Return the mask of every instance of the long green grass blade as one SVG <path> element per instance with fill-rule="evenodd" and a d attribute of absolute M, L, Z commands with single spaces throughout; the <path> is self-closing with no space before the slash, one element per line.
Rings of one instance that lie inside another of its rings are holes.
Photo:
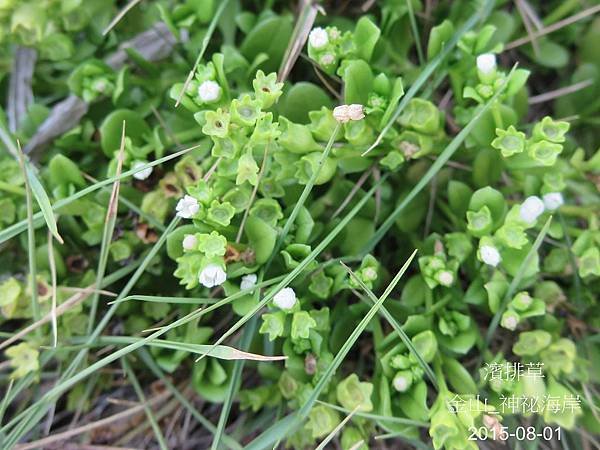
<path fill-rule="evenodd" d="M 347 225 L 354 216 L 359 212 L 376 190 L 385 180 L 388 176 L 384 175 L 340 222 L 315 248 L 306 258 L 299 263 L 297 267 L 284 277 L 282 281 L 273 289 L 250 311 L 240 319 L 227 331 L 220 337 L 214 345 L 218 345 L 242 326 L 271 300 L 277 292 L 289 285 L 333 240 Z M 202 355 L 200 359 L 207 355 Z"/>
<path fill-rule="evenodd" d="M 214 350 L 210 356 L 224 360 L 241 360 L 264 361 L 281 361 L 288 358 L 285 356 L 265 356 L 244 351 L 229 346 L 219 345 Z M 200 354 L 208 351 L 213 346 L 206 344 L 196 344 L 184 342 L 158 339 L 154 339 L 146 343 L 148 346 Z M 93 346 L 116 345 L 126 345 L 139 342 L 144 338 L 130 336 L 105 336 L 97 338 L 92 344 L 85 343 L 77 348 L 89 348 Z"/>
<path fill-rule="evenodd" d="M 386 416 L 358 411 L 355 414 L 355 416 L 377 421 L 381 422 L 385 422 L 409 425 L 413 426 L 424 427 L 428 427 L 430 423 L 399 417 Z M 316 403 L 324 405 L 343 413 L 349 414 L 351 411 L 340 406 L 334 404 L 319 400 L 317 400 Z"/>
<path fill-rule="evenodd" d="M 330 364 L 322 375 L 309 396 L 300 409 L 296 413 L 292 413 L 264 432 L 254 440 L 247 445 L 246 450 L 257 450 L 265 448 L 282 439 L 294 431 L 308 415 L 318 398 L 357 340 L 378 311 L 381 306 L 395 287 L 410 265 L 416 255 L 417 251 L 415 250 L 408 259 L 392 280 L 383 293 L 355 328 L 345 342 Z"/>
<path fill-rule="evenodd" d="M 411 339 L 406 334 L 398 322 L 388 310 L 382 305 L 380 308 L 380 312 L 392 326 L 410 352 L 414 355 L 421 367 L 427 375 L 430 380 L 437 389 L 438 385 L 437 379 L 432 369 L 424 360 L 412 343 Z M 377 298 L 375 295 L 355 273 L 348 267 L 342 263 L 344 267 L 348 272 L 355 282 L 357 282 L 373 303 L 377 303 Z"/>
<path fill-rule="evenodd" d="M 163 382 L 172 395 L 180 401 L 180 402 L 201 425 L 213 434 L 216 432 L 215 426 L 197 410 L 181 391 L 168 379 L 156 363 L 146 348 L 142 347 L 137 351 L 143 361 L 154 374 L 156 376 Z M 224 444 L 229 448 L 233 450 L 241 450 L 242 446 L 230 436 L 223 434 L 222 439 Z"/>
<path fill-rule="evenodd" d="M 48 228 L 52 233 L 56 240 L 62 244 L 64 242 L 58 231 L 57 224 L 49 198 L 42 185 L 27 161 L 25 161 L 25 165 L 30 186 L 33 193 L 40 208 L 41 213 Z"/>
<path fill-rule="evenodd" d="M 498 96 L 502 94 L 515 71 L 517 66 L 515 65 L 510 72 L 502 85 L 497 91 L 493 97 L 489 99 L 487 103 L 481 107 L 471 120 L 452 140 L 435 161 L 424 175 L 410 192 L 381 225 L 376 231 L 363 250 L 363 254 L 369 253 L 384 236 L 393 225 L 407 205 L 412 201 L 419 192 L 424 189 L 431 180 L 452 156 L 467 137 L 475 126 L 480 118 L 496 101 Z"/>
<path fill-rule="evenodd" d="M 217 450 L 219 446 L 231 409 L 233 401 L 241 383 L 241 377 L 243 370 L 245 361 L 240 358 L 234 365 L 226 396 L 222 406 L 218 424 L 211 446 L 211 450 Z M 248 349 L 255 334 L 258 319 L 255 315 L 249 322 L 245 328 L 241 344 L 242 350 L 246 350 Z M 260 291 L 257 290 L 255 295 L 256 299 L 260 295 Z"/>
<path fill-rule="evenodd" d="M 121 180 L 130 176 L 147 168 L 156 166 L 163 163 L 179 157 L 189 152 L 202 146 L 202 143 L 182 150 L 129 170 L 122 173 L 118 176 L 114 176 L 98 182 L 71 195 L 63 199 L 59 200 L 52 205 L 52 210 L 56 212 L 62 207 L 66 206 L 83 197 L 104 187 L 113 183 L 117 180 Z M 19 234 L 27 229 L 27 220 L 22 220 L 0 231 L 0 244 Z M 39 212 L 33 216 L 35 228 L 41 225 L 44 221 L 43 213 Z"/>
<path fill-rule="evenodd" d="M 290 215 L 285 223 L 277 240 L 273 251 L 265 266 L 265 272 L 269 269 L 271 263 L 274 257 L 278 254 L 279 250 L 289 231 L 294 224 L 297 217 L 306 200 L 310 194 L 323 165 L 330 153 L 333 146 L 334 141 L 340 130 L 342 124 L 338 123 L 335 128 L 318 162 L 316 167 L 309 180 L 305 186 L 300 196 L 296 202 Z"/>
<path fill-rule="evenodd" d="M 98 291 L 104 277 L 108 260 L 109 249 L 111 244 L 116 222 L 118 207 L 118 203 L 120 188 L 120 181 L 119 179 L 114 182 L 112 191 L 109 199 L 104 225 L 96 275 L 96 288 Z M 91 306 L 88 319 L 87 335 L 92 332 L 95 320 L 100 294 L 97 292 L 93 294 L 91 301 Z M 117 164 L 116 175 L 121 175 L 124 157 L 126 122 L 123 121 L 119 152 L 117 154 Z"/>

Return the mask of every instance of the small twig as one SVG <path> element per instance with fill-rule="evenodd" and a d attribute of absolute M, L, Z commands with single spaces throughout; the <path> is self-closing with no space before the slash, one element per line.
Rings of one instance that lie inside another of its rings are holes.
<path fill-rule="evenodd" d="M 504 48 L 504 50 L 509 50 L 520 46 L 530 42 L 532 38 L 534 39 L 551 33 L 585 18 L 595 14 L 600 11 L 600 5 L 596 5 L 585 10 L 579 13 L 562 20 L 533 33 L 533 35 L 518 39 L 507 44 Z"/>
<path fill-rule="evenodd" d="M 537 39 L 533 36 L 534 31 L 531 25 L 529 18 L 524 9 L 522 5 L 521 0 L 514 0 L 522 20 L 523 24 L 525 27 L 527 34 L 531 41 L 534 52 L 536 56 L 540 54 L 539 45 Z"/>
<path fill-rule="evenodd" d="M 68 299 L 56 308 L 56 317 L 60 316 L 86 299 L 90 295 L 95 292 L 94 285 L 91 285 Z M 0 350 L 10 345 L 14 342 L 21 339 L 32 331 L 51 321 L 52 317 L 52 313 L 51 312 L 13 335 L 9 338 L 0 344 Z"/>
<path fill-rule="evenodd" d="M 256 184 L 253 188 L 250 199 L 239 227 L 235 242 L 239 244 L 244 229 L 245 223 L 249 214 L 249 211 L 256 196 L 259 185 L 263 175 L 266 168 L 269 147 L 270 145 L 270 140 L 265 146 L 264 154 L 263 155 L 263 159 L 260 170 L 257 180 Z"/>
<path fill-rule="evenodd" d="M 219 157 L 213 164 L 209 169 L 203 178 L 203 181 L 208 181 L 211 177 L 213 173 L 217 168 L 222 159 L 222 157 Z"/>
<path fill-rule="evenodd" d="M 330 219 L 332 220 L 340 214 L 349 203 L 355 195 L 365 182 L 374 169 L 375 167 L 374 165 L 371 169 L 364 172 L 341 204 L 338 207 L 332 215 Z"/>
<path fill-rule="evenodd" d="M 152 105 L 151 106 L 151 111 L 165 131 L 171 140 L 172 140 L 179 148 L 182 144 L 175 134 L 171 128 L 164 120 L 162 116 L 158 110 Z"/>
<path fill-rule="evenodd" d="M 294 30 L 278 72 L 277 80 L 280 82 L 285 81 L 293 66 L 297 60 L 302 49 L 307 40 L 317 15 L 318 10 L 316 6 L 312 4 L 312 0 L 300 0 L 303 4 Z"/>
<path fill-rule="evenodd" d="M 588 79 L 577 83 L 541 94 L 534 96 L 529 98 L 528 103 L 531 104 L 537 104 L 552 100 L 556 98 L 576 92 L 589 86 L 593 84 L 594 80 L 592 79 Z"/>
<path fill-rule="evenodd" d="M 97 421 L 59 433 L 28 443 L 15 446 L 14 450 L 32 450 L 38 448 L 44 448 L 56 442 L 60 442 L 75 436 L 86 433 L 95 429 L 103 427 L 115 422 L 123 420 L 132 415 L 142 411 L 147 407 L 151 407 L 160 403 L 170 396 L 170 391 L 166 391 L 156 396 L 143 404 L 138 405 L 121 412 Z"/>

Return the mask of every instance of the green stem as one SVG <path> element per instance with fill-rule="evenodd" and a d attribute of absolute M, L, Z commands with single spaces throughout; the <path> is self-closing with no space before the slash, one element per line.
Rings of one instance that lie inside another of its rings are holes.
<path fill-rule="evenodd" d="M 444 376 L 442 369 L 442 362 L 441 357 L 438 353 L 435 358 L 433 362 L 433 368 L 437 378 L 439 391 L 439 395 L 443 395 L 449 392 Z"/>
<path fill-rule="evenodd" d="M 504 127 L 502 117 L 500 110 L 500 105 L 498 101 L 495 101 L 493 104 L 491 109 L 494 120 L 497 129 L 498 128 L 503 129 Z"/>
<path fill-rule="evenodd" d="M 19 160 L 23 174 L 25 186 L 26 202 L 27 215 L 28 247 L 29 273 L 30 279 L 31 299 L 32 317 L 34 322 L 39 321 L 41 316 L 38 299 L 37 272 L 36 255 L 35 232 L 33 213 L 33 203 L 31 189 L 29 182 L 24 154 L 19 150 Z M 41 335 L 41 328 L 36 328 L 36 334 L 40 339 Z"/>

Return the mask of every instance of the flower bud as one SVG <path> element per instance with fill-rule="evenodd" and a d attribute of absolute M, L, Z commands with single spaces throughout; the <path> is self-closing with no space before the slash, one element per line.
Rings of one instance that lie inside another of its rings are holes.
<path fill-rule="evenodd" d="M 553 211 L 557 209 L 564 204 L 564 200 L 562 194 L 559 192 L 551 192 L 543 195 L 543 201 L 545 206 L 547 210 Z"/>
<path fill-rule="evenodd" d="M 529 224 L 533 224 L 544 211 L 545 207 L 544 204 L 540 198 L 536 196 L 529 196 L 523 203 L 520 208 L 519 213 L 521 219 L 525 222 Z"/>
<path fill-rule="evenodd" d="M 255 274 L 249 274 L 244 276 L 243 276 L 241 280 L 240 287 L 241 290 L 245 290 L 253 288 L 256 284 L 257 280 L 257 275 Z"/>
<path fill-rule="evenodd" d="M 479 252 L 481 260 L 486 264 L 495 267 L 501 262 L 501 257 L 499 252 L 494 246 L 488 245 L 484 245 L 480 247 Z"/>
<path fill-rule="evenodd" d="M 195 250 L 198 244 L 198 241 L 195 235 L 191 234 L 186 234 L 182 242 L 182 246 L 184 250 Z"/>
<path fill-rule="evenodd" d="M 312 30 L 309 35 L 309 44 L 315 49 L 320 49 L 325 47 L 329 42 L 329 38 L 327 32 L 323 28 L 317 27 Z"/>
<path fill-rule="evenodd" d="M 147 167 L 133 174 L 133 177 L 138 180 L 144 180 L 148 178 L 151 174 L 153 171 L 153 167 Z M 134 161 L 131 166 L 131 169 L 134 170 L 138 169 L 144 166 L 149 162 L 145 161 L 137 160 L 139 161 Z"/>
<path fill-rule="evenodd" d="M 294 307 L 297 301 L 295 291 L 291 288 L 287 287 L 274 294 L 273 301 L 275 305 L 281 309 L 288 310 Z"/>
<path fill-rule="evenodd" d="M 223 268 L 216 264 L 211 263 L 202 270 L 199 275 L 199 283 L 206 287 L 209 288 L 223 284 L 227 279 L 226 273 Z"/>
<path fill-rule="evenodd" d="M 350 121 L 357 121 L 362 119 L 365 117 L 364 110 L 364 106 L 360 104 L 353 104 L 349 105 L 341 105 L 334 108 L 333 113 L 334 118 L 340 123 L 346 123 Z"/>
<path fill-rule="evenodd" d="M 208 80 L 201 83 L 197 90 L 198 96 L 203 103 L 213 103 L 217 101 L 221 98 L 222 90 L 219 84 L 212 80 Z"/>
<path fill-rule="evenodd" d="M 193 197 L 189 195 L 185 195 L 184 198 L 180 199 L 176 206 L 177 216 L 188 219 L 192 218 L 196 214 L 199 212 L 200 206 L 197 200 Z"/>

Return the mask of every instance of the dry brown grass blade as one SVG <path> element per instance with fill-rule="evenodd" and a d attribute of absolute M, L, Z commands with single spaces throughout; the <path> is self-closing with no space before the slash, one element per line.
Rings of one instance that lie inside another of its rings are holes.
<path fill-rule="evenodd" d="M 115 17 L 103 31 L 102 35 L 104 36 L 110 32 L 123 18 L 128 12 L 141 2 L 141 0 L 131 0 Z"/>
<path fill-rule="evenodd" d="M 132 415 L 142 411 L 149 406 L 154 406 L 162 402 L 171 395 L 169 391 L 165 391 L 143 404 L 138 405 L 116 414 L 85 425 L 52 435 L 42 439 L 28 443 L 15 446 L 13 450 L 33 450 L 39 448 L 46 448 L 51 444 L 65 440 L 88 432 L 97 428 L 103 427 L 110 424 L 124 419 Z"/>
<path fill-rule="evenodd" d="M 588 79 L 577 83 L 541 94 L 534 96 L 530 97 L 528 101 L 529 104 L 537 104 L 552 100 L 556 98 L 576 92 L 589 86 L 593 84 L 594 80 L 592 79 Z"/>
<path fill-rule="evenodd" d="M 530 17 L 527 13 L 526 7 L 523 0 L 515 0 L 515 3 L 520 15 L 528 36 L 532 44 L 533 49 L 536 56 L 539 55 L 540 50 L 539 45 L 535 36 L 531 21 L 530 22 Z M 537 27 L 538 31 L 541 27 Z"/>
<path fill-rule="evenodd" d="M 95 289 L 93 284 L 72 296 L 56 308 L 55 317 L 57 318 L 86 299 L 91 294 L 98 291 Z M 0 350 L 4 349 L 16 341 L 21 339 L 32 331 L 49 322 L 52 320 L 52 311 L 40 319 L 16 333 L 8 339 L 0 343 Z"/>
<path fill-rule="evenodd" d="M 287 78 L 299 56 L 312 28 L 318 12 L 318 7 L 314 5 L 312 0 L 301 0 L 302 5 L 297 22 L 278 72 L 278 81 L 281 82 Z"/>
<path fill-rule="evenodd" d="M 581 20 L 600 12 L 600 5 L 596 5 L 569 17 L 566 18 L 547 27 L 541 29 L 533 33 L 533 38 L 544 36 Z M 531 42 L 531 36 L 527 36 L 508 43 L 503 50 L 509 50 Z"/>

